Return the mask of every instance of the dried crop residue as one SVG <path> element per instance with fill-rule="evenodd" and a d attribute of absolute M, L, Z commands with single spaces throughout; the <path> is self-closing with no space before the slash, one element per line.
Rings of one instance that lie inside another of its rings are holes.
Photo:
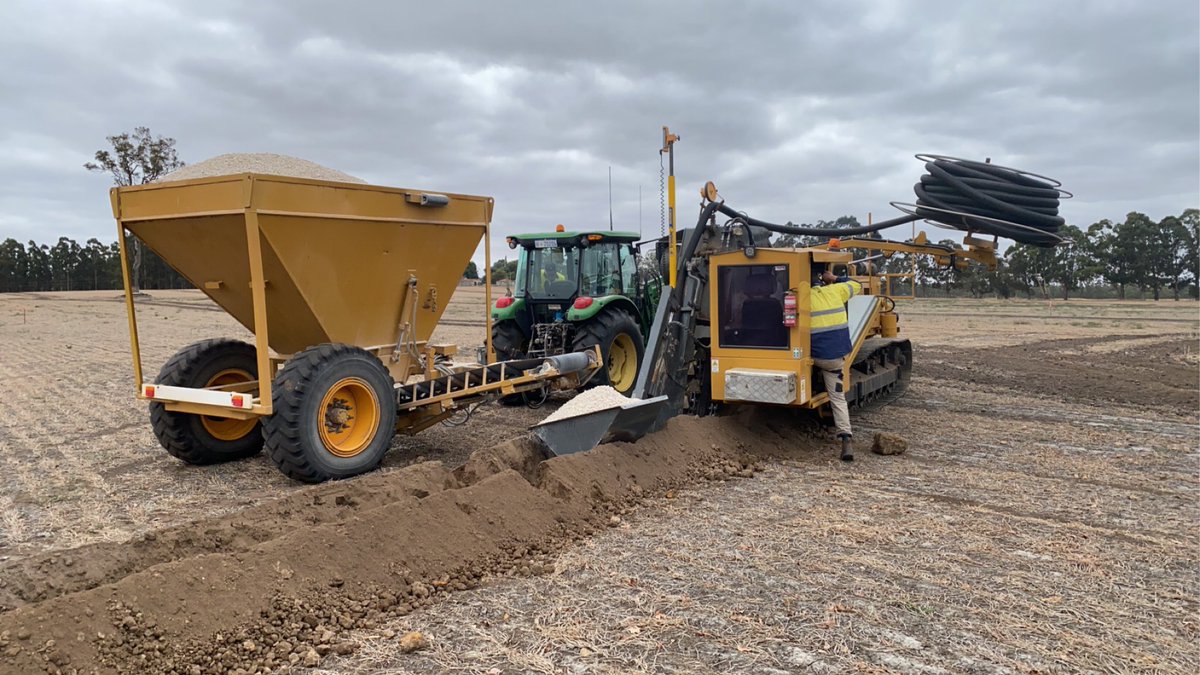
<path fill-rule="evenodd" d="M 605 385 L 588 389 L 572 398 L 541 422 L 546 423 L 608 409 L 618 407 L 631 402 L 631 399 L 616 391 L 613 387 Z"/>
<path fill-rule="evenodd" d="M 234 515 L 175 528 L 125 545 L 62 553 L 14 570 L 21 581 L 10 591 L 9 602 L 23 605 L 0 616 L 0 651 L 10 655 L 13 668 L 24 671 L 50 666 L 145 672 L 189 671 L 222 672 L 240 667 L 275 668 L 300 663 L 337 649 L 336 635 L 347 628 L 366 627 L 430 602 L 439 592 L 472 587 L 488 574 L 540 564 L 538 559 L 608 524 L 613 507 L 646 493 L 683 485 L 717 471 L 749 472 L 756 459 L 745 450 L 753 443 L 757 457 L 792 443 L 779 436 L 752 431 L 733 418 L 674 419 L 666 430 L 637 443 L 603 446 L 594 452 L 539 461 L 534 445 L 518 439 L 481 452 L 453 474 L 435 465 L 420 465 L 363 480 L 319 486 Z"/>
<path fill-rule="evenodd" d="M 916 376 L 905 396 L 884 407 L 852 414 L 857 438 L 901 430 L 909 448 L 904 455 L 883 457 L 863 452 L 852 466 L 839 462 L 835 443 L 802 444 L 792 456 L 770 463 L 752 480 L 686 488 L 644 510 L 620 514 L 620 524 L 555 557 L 552 573 L 496 581 L 347 638 L 358 651 L 322 664 L 322 675 L 432 675 L 449 672 L 684 673 L 1198 673 L 1196 560 L 1200 481 L 1194 469 L 1199 432 L 1194 411 L 1045 397 Z M 427 650 L 401 655 L 395 637 L 412 629 L 429 637 Z M 756 421 L 789 436 L 798 431 L 769 416 Z"/>
<path fill-rule="evenodd" d="M 305 178 L 341 182 L 365 183 L 362 179 L 310 161 L 291 156 L 269 153 L 231 153 L 217 156 L 195 164 L 187 165 L 163 177 L 159 182 L 177 181 L 244 173 L 254 173 Z"/>

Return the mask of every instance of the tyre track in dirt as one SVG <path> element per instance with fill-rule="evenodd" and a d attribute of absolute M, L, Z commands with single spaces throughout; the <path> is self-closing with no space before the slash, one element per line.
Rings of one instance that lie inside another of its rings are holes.
<path fill-rule="evenodd" d="M 914 356 L 922 377 L 945 381 L 954 380 L 976 385 L 999 387 L 1040 396 L 1080 401 L 1107 402 L 1159 407 L 1177 407 L 1181 413 L 1194 413 L 1200 406 L 1200 363 L 1181 358 L 1187 352 L 1196 353 L 1196 339 L 1180 337 L 1151 344 L 1132 344 L 1120 354 L 1088 352 L 1063 353 L 1074 348 L 1082 349 L 1098 344 L 1136 339 L 1144 336 L 1120 334 L 1096 338 L 1053 339 L 1006 347 L 959 349 L 941 346 L 919 347 Z"/>
<path fill-rule="evenodd" d="M 1149 433 L 1182 438 L 1193 438 L 1197 431 L 1196 425 L 1162 418 L 1133 417 L 1092 412 L 1086 419 L 1080 419 L 1078 414 L 1068 411 L 1034 407 L 990 404 L 984 409 L 977 404 L 919 397 L 907 396 L 889 405 L 940 413 L 962 413 L 987 415 L 1000 419 L 1055 423 L 1069 422 L 1101 428 L 1119 429 L 1137 433 Z M 929 381 L 929 378 L 919 377 L 918 379 Z"/>

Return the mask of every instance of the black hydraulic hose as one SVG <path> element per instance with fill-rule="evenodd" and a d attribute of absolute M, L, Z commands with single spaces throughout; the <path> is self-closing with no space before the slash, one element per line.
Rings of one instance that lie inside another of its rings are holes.
<path fill-rule="evenodd" d="M 918 220 L 929 220 L 955 229 L 1004 237 L 1018 242 L 1040 246 L 1053 246 L 1063 241 L 1058 232 L 1065 222 L 1058 214 L 1060 199 L 1071 196 L 1054 180 L 1003 166 L 935 155 L 919 155 L 928 171 L 913 188 L 918 201 L 912 205 L 892 203 L 906 212 L 904 216 L 863 226 L 840 228 L 814 227 L 772 223 L 749 217 L 722 203 L 716 205 L 720 213 L 775 233 L 810 236 L 833 237 L 867 234 Z M 700 226 L 704 225 L 713 212 L 710 205 L 701 213 Z"/>
<path fill-rule="evenodd" d="M 722 202 L 710 202 L 701 210 L 695 229 L 693 229 L 677 259 L 677 272 L 679 281 L 671 292 L 672 308 L 682 308 L 684 291 L 686 284 L 686 263 L 693 257 L 701 239 L 701 234 L 712 216 L 717 212 L 739 219 L 751 226 L 759 227 L 779 233 L 818 236 L 843 236 L 868 233 L 889 227 L 917 220 L 917 216 L 906 216 L 865 226 L 849 228 L 820 228 L 796 226 L 791 224 L 781 225 L 755 219 L 738 212 Z"/>
<path fill-rule="evenodd" d="M 794 225 L 790 222 L 782 225 L 759 220 L 747 216 L 722 203 L 717 206 L 721 213 L 741 220 L 752 226 L 759 227 L 775 232 L 783 234 L 814 236 L 845 236 L 869 233 L 920 219 L 918 216 L 912 215 L 903 216 L 890 220 L 863 226 L 843 228 L 825 228 Z"/>
<path fill-rule="evenodd" d="M 717 210 L 725 208 L 722 202 L 710 202 L 701 210 L 696 227 L 692 230 L 677 259 L 677 274 L 678 280 L 675 287 L 671 289 L 672 308 L 682 308 L 684 289 L 686 285 L 686 264 L 694 255 L 704 230 L 707 226 L 709 220 Z"/>

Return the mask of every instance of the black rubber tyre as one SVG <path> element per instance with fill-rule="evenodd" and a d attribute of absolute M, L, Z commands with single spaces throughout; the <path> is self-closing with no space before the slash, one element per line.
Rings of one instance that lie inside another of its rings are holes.
<path fill-rule="evenodd" d="M 492 325 L 492 343 L 498 360 L 502 361 L 522 359 L 525 355 L 525 347 L 526 337 L 516 322 L 512 320 L 505 320 Z"/>
<path fill-rule="evenodd" d="M 394 382 L 389 372 L 375 355 L 360 348 L 342 344 L 321 344 L 293 355 L 275 377 L 273 384 L 273 414 L 264 420 L 263 427 L 267 453 L 282 473 L 297 481 L 312 483 L 345 478 L 371 471 L 377 467 L 388 450 L 395 432 L 396 406 Z M 329 433 L 353 433 L 358 424 L 367 424 L 366 430 L 355 447 L 338 447 Z M 338 398 L 337 391 L 354 392 L 367 399 Z M 348 413 L 363 409 L 370 410 L 363 419 Z M 340 409 L 346 411 L 341 421 L 330 417 Z M 358 402 L 348 406 L 347 400 Z"/>
<path fill-rule="evenodd" d="M 626 311 L 614 308 L 603 310 L 576 329 L 572 347 L 574 352 L 600 345 L 605 365 L 592 377 L 587 386 L 610 385 L 626 396 L 631 394 L 636 378 L 644 357 L 644 343 L 637 321 Z M 619 341 L 626 344 L 626 349 L 631 345 L 636 354 L 636 361 L 630 364 L 623 360 L 619 363 L 613 359 L 613 344 Z M 614 383 L 614 370 L 624 375 Z"/>
<path fill-rule="evenodd" d="M 492 344 L 498 361 L 518 360 L 525 357 L 525 347 L 526 337 L 515 320 L 506 320 L 492 324 Z M 526 405 L 528 399 L 522 393 L 501 397 L 499 401 L 503 406 L 515 406 Z"/>
<path fill-rule="evenodd" d="M 206 465 L 246 458 L 258 454 L 263 446 L 260 420 L 253 423 L 221 420 L 188 413 L 167 411 L 163 403 L 150 402 L 149 414 L 154 433 L 165 450 L 174 457 L 193 465 Z M 226 339 L 209 339 L 192 344 L 175 354 L 162 368 L 156 381 L 159 385 L 199 388 L 206 387 L 217 376 L 226 371 L 244 371 L 252 378 L 257 379 L 256 349 L 245 342 Z M 225 424 L 231 424 L 246 427 L 238 430 L 239 437 L 223 439 L 213 434 L 212 427 Z"/>

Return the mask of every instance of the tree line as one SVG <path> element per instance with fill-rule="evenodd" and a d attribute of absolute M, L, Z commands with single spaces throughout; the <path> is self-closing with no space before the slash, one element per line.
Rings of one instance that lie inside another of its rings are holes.
<path fill-rule="evenodd" d="M 1102 220 L 1085 229 L 1069 225 L 1062 231 L 1072 244 L 1049 249 L 1016 243 L 1006 249 L 994 271 L 973 264 L 966 269 L 939 268 L 929 256 L 916 256 L 916 289 L 921 296 L 933 293 L 983 295 L 1069 298 L 1072 294 L 1107 295 L 1124 299 L 1134 290 L 1157 300 L 1167 294 L 1174 298 L 1198 296 L 1200 264 L 1200 210 L 1188 209 L 1178 216 L 1169 216 L 1157 222 L 1138 212 L 1131 213 L 1121 222 Z M 6 239 L 0 246 L 0 292 L 122 289 L 119 248 L 117 242 L 105 243 L 91 237 L 82 245 L 65 236 L 52 245 Z M 147 248 L 138 278 L 140 289 L 190 289 L 190 284 Z M 911 271 L 913 263 L 907 254 L 895 254 L 878 267 L 884 272 L 903 273 Z M 514 277 L 517 260 L 502 260 L 493 262 L 493 280 L 500 281 Z M 846 215 L 834 221 L 819 221 L 818 227 L 856 227 L 857 219 Z M 784 236 L 776 239 L 777 246 L 811 245 L 816 239 Z M 464 274 L 469 278 L 479 277 L 473 261 Z M 131 252 L 134 238 L 126 238 Z M 955 244 L 948 238 L 938 243 Z"/>
<path fill-rule="evenodd" d="M 967 294 L 976 297 L 991 295 L 1002 298 L 1018 296 L 1068 299 L 1072 294 L 1127 299 L 1133 291 L 1157 301 L 1168 294 L 1175 299 L 1197 296 L 1200 292 L 1200 210 L 1192 208 L 1156 221 L 1141 213 L 1131 211 L 1123 221 L 1102 220 L 1084 229 L 1069 225 L 1060 232 L 1069 242 L 1065 245 L 1047 248 L 1015 243 L 1004 250 L 994 271 L 973 263 L 965 269 L 941 267 L 929 256 L 915 256 L 915 290 L 917 295 L 928 295 L 935 291 L 948 295 Z M 914 261 L 908 254 L 894 254 L 878 266 L 882 272 L 905 273 L 912 271 Z M 816 238 L 784 236 L 776 240 L 777 245 L 801 246 L 815 244 Z M 817 227 L 854 227 L 859 223 L 853 216 L 844 216 L 834 221 L 819 221 Z M 954 239 L 943 239 L 937 243 L 955 245 Z"/>
<path fill-rule="evenodd" d="M 121 272 L 119 246 L 117 242 L 105 243 L 95 238 L 89 239 L 82 245 L 67 237 L 60 237 L 53 246 L 32 241 L 24 244 L 10 237 L 0 244 L 0 292 L 99 290 L 122 289 L 123 285 Z M 187 281 L 151 251 L 146 248 L 139 274 L 140 288 L 157 289 L 192 288 Z M 127 245 L 132 252 L 133 238 L 127 237 Z"/>

